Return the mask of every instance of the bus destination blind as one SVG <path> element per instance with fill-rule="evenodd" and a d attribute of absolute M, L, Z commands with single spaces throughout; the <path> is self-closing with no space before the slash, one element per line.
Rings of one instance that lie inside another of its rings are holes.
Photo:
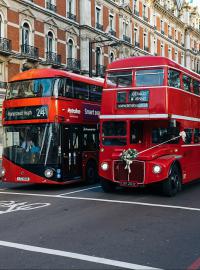
<path fill-rule="evenodd" d="M 131 90 L 130 92 L 129 90 L 128 101 L 124 102 L 122 100 L 122 103 L 118 103 L 117 106 L 120 109 L 127 108 L 148 108 L 149 104 L 149 90 Z"/>
<path fill-rule="evenodd" d="M 10 108 L 5 110 L 5 120 L 7 121 L 17 120 L 21 120 L 40 119 L 47 119 L 48 117 L 48 106 L 44 105 L 45 106 L 30 106 L 14 108 Z"/>

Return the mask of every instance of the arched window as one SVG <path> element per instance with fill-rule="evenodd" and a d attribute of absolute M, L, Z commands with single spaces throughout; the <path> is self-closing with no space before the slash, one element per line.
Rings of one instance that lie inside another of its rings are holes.
<path fill-rule="evenodd" d="M 53 52 L 53 34 L 50 30 L 47 35 L 47 52 Z"/>
<path fill-rule="evenodd" d="M 29 23 L 24 23 L 22 27 L 22 44 L 25 45 L 29 45 L 30 43 L 30 28 L 28 24 Z"/>
<path fill-rule="evenodd" d="M 70 39 L 68 42 L 68 58 L 73 58 L 73 41 Z"/>

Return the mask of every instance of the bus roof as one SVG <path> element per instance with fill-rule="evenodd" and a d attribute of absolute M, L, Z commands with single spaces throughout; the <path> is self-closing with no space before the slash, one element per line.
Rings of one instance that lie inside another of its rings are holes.
<path fill-rule="evenodd" d="M 62 70 L 46 68 L 44 69 L 33 69 L 19 73 L 11 78 L 10 82 L 25 80 L 38 79 L 46 78 L 59 77 L 65 77 L 78 81 L 96 85 L 103 86 L 104 82 L 104 79 L 100 78 L 92 78 L 80 75 L 66 71 Z"/>
<path fill-rule="evenodd" d="M 108 65 L 107 70 L 118 69 L 125 69 L 137 67 L 144 67 L 149 66 L 147 67 L 154 66 L 168 66 L 173 67 L 177 69 L 179 69 L 184 72 L 192 75 L 197 77 L 198 78 L 200 77 L 199 74 L 196 73 L 191 70 L 188 69 L 170 59 L 166 57 L 158 56 L 139 56 L 135 57 L 132 57 L 124 59 L 121 59 L 113 62 Z"/>

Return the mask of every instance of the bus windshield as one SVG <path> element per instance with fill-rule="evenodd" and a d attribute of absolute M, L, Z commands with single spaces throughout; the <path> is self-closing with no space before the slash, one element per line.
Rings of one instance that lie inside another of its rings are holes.
<path fill-rule="evenodd" d="M 58 125 L 50 123 L 51 124 L 27 125 L 5 126 L 4 129 L 4 144 L 3 155 L 11 161 L 15 163 L 20 165 L 37 164 L 37 165 L 56 164 L 59 162 L 60 148 L 59 146 L 60 144 Z"/>
<path fill-rule="evenodd" d="M 164 70 L 162 69 L 144 69 L 142 70 L 137 70 L 136 73 L 136 86 L 159 86 L 163 85 L 164 79 Z"/>
<path fill-rule="evenodd" d="M 31 97 L 45 97 L 52 96 L 54 86 L 57 80 L 60 80 L 57 78 L 46 78 L 42 79 L 36 79 L 32 80 L 18 81 L 9 83 L 8 89 L 6 95 L 6 99 L 24 98 Z"/>
<path fill-rule="evenodd" d="M 107 77 L 107 88 L 113 88 L 120 87 L 118 88 L 128 87 L 132 86 L 132 71 L 130 70 L 126 71 L 116 71 L 108 72 Z"/>
<path fill-rule="evenodd" d="M 106 146 L 113 145 L 111 146 L 116 145 L 114 146 L 120 145 L 126 145 L 126 133 L 127 135 L 126 127 L 127 125 L 125 121 L 106 121 L 108 122 L 104 122 L 102 126 L 102 132 L 103 140 L 102 138 L 103 145 L 108 145 Z"/>

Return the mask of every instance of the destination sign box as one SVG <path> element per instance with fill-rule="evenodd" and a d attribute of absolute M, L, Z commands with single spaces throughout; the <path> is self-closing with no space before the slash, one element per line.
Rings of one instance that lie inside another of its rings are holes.
<path fill-rule="evenodd" d="M 117 107 L 122 109 L 127 108 L 127 109 L 132 108 L 148 108 L 149 104 L 149 90 L 131 90 L 129 93 L 128 100 L 127 102 L 119 103 L 118 102 Z"/>
<path fill-rule="evenodd" d="M 5 110 L 5 119 L 6 121 L 21 120 L 41 119 L 47 119 L 48 117 L 48 106 L 46 105 L 42 105 L 44 106 L 34 106 L 11 108 Z"/>

